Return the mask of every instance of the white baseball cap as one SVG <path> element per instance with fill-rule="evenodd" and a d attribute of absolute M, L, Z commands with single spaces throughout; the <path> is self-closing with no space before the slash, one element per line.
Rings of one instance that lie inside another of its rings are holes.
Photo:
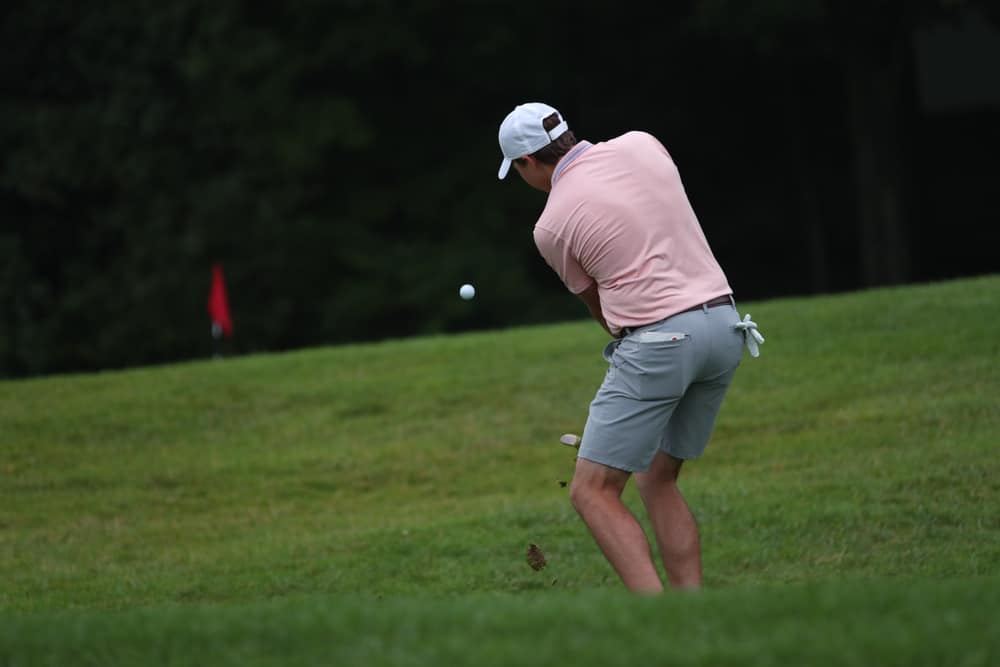
<path fill-rule="evenodd" d="M 517 106 L 501 123 L 499 131 L 499 142 L 504 156 L 499 169 L 498 178 L 505 179 L 513 160 L 529 155 L 539 150 L 558 138 L 569 129 L 568 125 L 556 109 L 543 103 L 526 103 Z M 543 126 L 543 120 L 553 114 L 558 114 L 561 120 L 560 124 L 547 132 Z"/>

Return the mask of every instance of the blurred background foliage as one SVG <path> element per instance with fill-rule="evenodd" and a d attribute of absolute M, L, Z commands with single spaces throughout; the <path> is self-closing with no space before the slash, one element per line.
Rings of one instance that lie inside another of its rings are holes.
<path fill-rule="evenodd" d="M 994 37 L 999 13 L 989 1 L 870 2 L 692 0 L 649 4 L 398 1 L 298 0 L 275 4 L 245 0 L 76 3 L 15 0 L 0 13 L 0 152 L 0 375 L 15 376 L 111 368 L 203 357 L 212 353 L 206 305 L 212 263 L 223 263 L 236 332 L 228 354 L 516 325 L 586 316 L 535 252 L 530 231 L 545 199 L 513 178 L 498 182 L 497 124 L 516 103 L 540 99 L 560 108 L 579 137 L 600 141 L 637 128 L 657 134 L 678 163 L 697 213 L 739 299 L 818 293 L 995 271 L 998 236 L 993 163 L 1000 147 L 997 49 L 987 36 L 971 55 L 949 53 L 967 31 Z M 938 92 L 941 81 L 965 81 L 961 104 Z M 467 304 L 456 297 L 463 281 L 477 285 L 477 299 Z"/>

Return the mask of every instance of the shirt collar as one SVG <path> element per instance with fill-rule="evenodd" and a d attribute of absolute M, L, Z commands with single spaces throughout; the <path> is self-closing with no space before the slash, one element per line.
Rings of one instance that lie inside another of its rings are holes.
<path fill-rule="evenodd" d="M 579 142 L 565 155 L 560 159 L 555 168 L 551 179 L 553 186 L 566 168 L 578 157 L 593 145 L 591 142 L 585 140 Z"/>

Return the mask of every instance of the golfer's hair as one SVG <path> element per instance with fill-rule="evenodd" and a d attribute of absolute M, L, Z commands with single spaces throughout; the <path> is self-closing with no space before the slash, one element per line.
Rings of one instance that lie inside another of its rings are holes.
<path fill-rule="evenodd" d="M 577 144 L 577 140 L 571 130 L 568 130 L 556 139 L 541 149 L 532 154 L 532 157 L 544 164 L 555 165 L 571 148 Z M 543 128 L 548 131 L 551 130 L 560 124 L 561 120 L 558 113 L 554 113 L 543 120 Z"/>

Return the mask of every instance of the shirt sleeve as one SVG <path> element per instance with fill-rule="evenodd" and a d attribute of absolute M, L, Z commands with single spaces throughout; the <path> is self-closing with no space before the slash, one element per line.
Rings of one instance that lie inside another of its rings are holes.
<path fill-rule="evenodd" d="M 588 275 L 570 251 L 566 243 L 561 239 L 547 230 L 536 226 L 534 230 L 534 238 L 536 246 L 544 260 L 556 273 L 570 292 L 578 294 L 586 290 L 594 284 L 594 279 Z"/>

